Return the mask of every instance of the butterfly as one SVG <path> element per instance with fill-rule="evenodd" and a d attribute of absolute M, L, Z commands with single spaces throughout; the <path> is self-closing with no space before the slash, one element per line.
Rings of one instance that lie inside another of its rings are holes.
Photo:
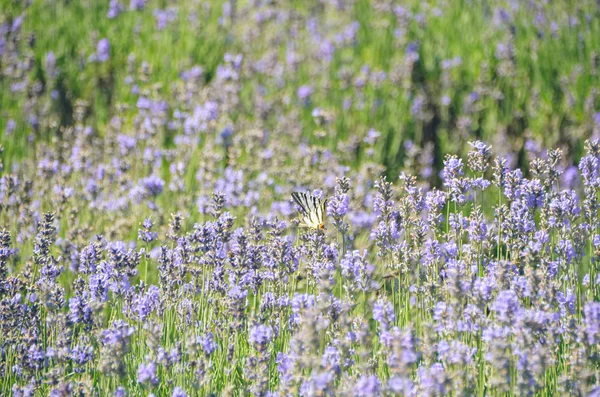
<path fill-rule="evenodd" d="M 316 229 L 325 230 L 325 225 L 326 207 L 327 199 L 321 199 L 315 196 L 305 192 L 293 192 L 292 197 L 297 204 L 301 207 L 301 215 L 302 215 L 300 227 L 306 227 Z"/>

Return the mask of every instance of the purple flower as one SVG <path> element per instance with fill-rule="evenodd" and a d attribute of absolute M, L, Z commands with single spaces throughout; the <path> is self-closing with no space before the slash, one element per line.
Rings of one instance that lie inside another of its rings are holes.
<path fill-rule="evenodd" d="M 160 289 L 155 285 L 151 285 L 145 293 L 133 297 L 131 304 L 123 307 L 123 312 L 126 313 L 130 312 L 138 321 L 145 321 L 151 313 L 160 307 L 161 303 Z"/>
<path fill-rule="evenodd" d="M 346 215 L 348 211 L 349 207 L 349 196 L 345 193 L 341 193 L 339 194 L 335 194 L 332 198 L 328 200 L 327 207 L 327 213 L 335 217 L 342 217 Z"/>
<path fill-rule="evenodd" d="M 444 185 L 449 189 L 451 201 L 455 202 L 461 205 L 465 204 L 467 197 L 466 195 L 468 190 L 471 186 L 471 181 L 467 178 L 461 177 L 464 175 L 462 159 L 460 159 L 455 156 L 448 156 L 444 162 L 444 168 L 442 172 L 442 177 L 444 181 Z"/>
<path fill-rule="evenodd" d="M 491 309 L 495 312 L 498 317 L 500 321 L 507 323 L 511 323 L 516 317 L 522 311 L 520 303 L 517 296 L 515 292 L 511 290 L 504 290 L 499 293 L 495 301 L 492 305 Z"/>
<path fill-rule="evenodd" d="M 177 16 L 177 8 L 173 7 L 174 8 L 163 9 L 165 10 L 159 9 L 154 10 L 154 16 L 156 20 L 157 28 L 160 31 L 164 30 L 168 24 L 176 20 Z"/>
<path fill-rule="evenodd" d="M 155 175 L 151 175 L 151 176 L 144 178 L 140 181 L 143 187 L 150 196 L 158 196 L 164 190 L 165 182 L 161 178 Z"/>
<path fill-rule="evenodd" d="M 75 296 L 69 299 L 69 319 L 74 323 L 79 323 L 91 325 L 93 323 L 92 316 L 92 310 L 87 299 L 82 296 Z"/>
<path fill-rule="evenodd" d="M 307 101 L 310 97 L 313 91 L 311 87 L 309 86 L 304 85 L 300 87 L 299 86 L 297 93 L 298 98 L 303 101 Z"/>
<path fill-rule="evenodd" d="M 413 63 L 419 60 L 419 54 L 420 44 L 417 42 L 411 42 L 406 46 L 405 55 L 406 53 L 406 58 L 408 62 Z"/>
<path fill-rule="evenodd" d="M 93 346 L 86 346 L 76 345 L 70 352 L 70 356 L 74 363 L 80 366 L 82 366 L 89 362 L 91 362 L 94 358 L 94 350 Z"/>
<path fill-rule="evenodd" d="M 134 327 L 130 326 L 125 322 L 121 320 L 113 322 L 112 327 L 103 331 L 101 340 L 104 345 L 109 345 L 128 344 L 130 338 L 133 334 L 135 330 Z"/>
<path fill-rule="evenodd" d="M 5 131 L 6 136 L 10 136 L 14 130 L 15 130 L 17 125 L 14 119 L 9 119 L 6 124 Z"/>
<path fill-rule="evenodd" d="M 366 250 L 362 252 L 355 250 L 346 253 L 344 257 L 340 262 L 340 266 L 342 271 L 342 275 L 346 278 L 345 282 L 346 288 L 352 289 L 356 289 L 361 291 L 365 291 L 371 288 L 371 277 L 375 269 L 375 267 L 368 262 L 367 257 L 368 254 Z"/>
<path fill-rule="evenodd" d="M 109 60 L 110 56 L 110 44 L 108 39 L 107 38 L 103 38 L 98 42 L 96 50 L 95 59 L 98 62 L 105 62 Z"/>
<path fill-rule="evenodd" d="M 147 218 L 143 221 L 142 225 L 142 229 L 138 229 L 138 239 L 141 240 L 146 243 L 150 243 L 158 238 L 158 233 L 152 231 L 153 225 L 151 218 Z"/>
<path fill-rule="evenodd" d="M 399 239 L 400 235 L 400 231 L 398 228 L 397 222 L 393 220 L 388 223 L 382 220 L 378 223 L 376 228 L 372 229 L 370 234 L 370 238 L 377 241 L 377 245 L 383 248 L 391 246 L 395 240 Z"/>
<path fill-rule="evenodd" d="M 234 134 L 234 128 L 232 125 L 228 125 L 223 128 L 219 134 L 216 143 L 221 144 L 229 144 L 231 143 L 231 139 Z"/>
<path fill-rule="evenodd" d="M 589 186 L 593 186 L 598 187 L 600 184 L 600 159 L 596 156 L 592 154 L 589 154 L 581 158 L 579 165 L 579 170 L 584 181 L 584 185 Z M 597 140 L 594 144 L 598 144 Z"/>
<path fill-rule="evenodd" d="M 422 111 L 425 104 L 425 97 L 422 95 L 417 95 L 413 100 L 411 107 L 411 112 L 412 116 L 418 118 L 416 119 L 420 119 Z"/>
<path fill-rule="evenodd" d="M 159 382 L 156 372 L 156 365 L 152 362 L 148 363 L 142 363 L 138 366 L 137 377 L 137 382 L 147 385 L 151 385 L 156 386 Z"/>
<path fill-rule="evenodd" d="M 597 346 L 600 342 L 600 302 L 587 302 L 584 306 L 583 310 L 584 316 L 584 327 L 583 325 L 586 341 L 589 346 Z"/>
<path fill-rule="evenodd" d="M 353 396 L 360 397 L 372 397 L 379 396 L 381 392 L 381 384 L 379 380 L 376 375 L 362 375 L 358 380 L 354 386 L 352 392 Z"/>
<path fill-rule="evenodd" d="M 288 383 L 291 378 L 291 371 L 293 367 L 293 362 L 288 355 L 278 351 L 276 359 L 277 368 L 282 384 Z"/>
<path fill-rule="evenodd" d="M 562 191 L 560 194 L 552 198 L 548 207 L 550 213 L 549 224 L 552 227 L 558 227 L 563 226 L 570 229 L 571 221 L 578 216 L 580 212 L 578 197 L 575 191 Z"/>
<path fill-rule="evenodd" d="M 407 396 L 415 394 L 414 389 L 414 384 L 410 378 L 398 376 L 394 376 L 388 380 L 387 386 L 390 391 L 397 394 L 402 395 L 407 395 Z"/>
<path fill-rule="evenodd" d="M 577 167 L 572 165 L 565 169 L 561 177 L 561 186 L 567 189 L 571 190 L 576 189 L 579 184 L 579 173 Z"/>
<path fill-rule="evenodd" d="M 417 378 L 419 382 L 419 392 L 416 394 L 429 395 L 443 395 L 447 394 L 447 389 L 446 374 L 444 368 L 441 363 L 433 363 L 430 368 L 424 367 L 420 367 L 417 372 Z"/>
<path fill-rule="evenodd" d="M 139 11 L 144 9 L 146 2 L 146 0 L 130 0 L 130 10 L 135 11 Z"/>
<path fill-rule="evenodd" d="M 260 324 L 253 327 L 252 328 L 249 333 L 249 341 L 260 349 L 261 349 L 271 341 L 273 337 L 273 329 L 269 326 Z"/>
<path fill-rule="evenodd" d="M 332 346 L 327 346 L 324 351 L 321 360 L 321 364 L 324 368 L 333 370 L 338 375 L 341 371 L 341 359 L 342 357 L 340 351 L 336 347 Z"/>
<path fill-rule="evenodd" d="M 373 317 L 380 325 L 383 330 L 386 330 L 390 324 L 394 323 L 396 319 L 393 306 L 389 301 L 379 298 L 373 306 Z"/>
<path fill-rule="evenodd" d="M 309 379 L 303 382 L 300 388 L 300 396 L 304 397 L 308 396 L 333 395 L 333 383 L 335 378 L 335 374 L 329 371 L 319 372 L 313 371 L 311 374 Z"/>
<path fill-rule="evenodd" d="M 444 301 L 439 301 L 434 304 L 433 311 L 433 318 L 435 322 L 435 330 L 438 332 L 448 331 L 454 329 L 456 326 L 456 317 L 453 306 L 449 305 Z"/>
<path fill-rule="evenodd" d="M 377 141 L 380 138 L 381 134 L 380 132 L 373 129 L 369 129 L 366 136 L 363 140 L 363 141 L 369 145 L 374 145 Z"/>
<path fill-rule="evenodd" d="M 111 0 L 109 4 L 109 11 L 108 9 L 107 17 L 110 19 L 116 18 L 124 10 L 122 4 L 117 0 Z"/>
<path fill-rule="evenodd" d="M 460 177 L 464 174 L 462 160 L 455 156 L 448 156 L 444 162 L 444 168 L 442 176 L 445 180 L 448 180 Z"/>
<path fill-rule="evenodd" d="M 215 340 L 213 332 L 209 332 L 201 336 L 199 336 L 197 340 L 206 355 L 209 356 L 218 348 L 218 346 Z"/>

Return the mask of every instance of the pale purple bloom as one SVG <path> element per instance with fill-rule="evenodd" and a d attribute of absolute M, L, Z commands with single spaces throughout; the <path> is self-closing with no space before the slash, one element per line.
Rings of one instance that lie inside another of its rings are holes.
<path fill-rule="evenodd" d="M 145 6 L 146 2 L 146 0 L 130 0 L 130 10 L 136 11 L 143 10 Z"/>
<path fill-rule="evenodd" d="M 362 291 L 370 289 L 372 287 L 371 280 L 372 275 L 375 269 L 373 265 L 368 262 L 366 250 L 362 252 L 355 250 L 346 253 L 344 257 L 340 262 L 340 266 L 342 271 L 342 275 L 345 277 L 348 284 L 348 288 L 354 288 Z"/>
<path fill-rule="evenodd" d="M 359 397 L 375 397 L 380 395 L 381 391 L 381 383 L 376 375 L 362 375 L 355 384 L 353 388 L 353 395 Z"/>
<path fill-rule="evenodd" d="M 108 39 L 107 38 L 103 38 L 98 42 L 96 50 L 95 59 L 98 62 L 105 62 L 109 60 L 110 56 L 110 44 Z"/>
<path fill-rule="evenodd" d="M 495 301 L 492 306 L 492 310 L 494 310 L 501 321 L 508 323 L 514 320 L 517 315 L 521 313 L 521 305 L 515 292 L 511 290 L 504 290 L 499 293 Z"/>
<path fill-rule="evenodd" d="M 207 356 L 211 355 L 218 347 L 213 334 L 212 332 L 209 332 L 199 337 L 198 338 L 198 342 Z"/>
<path fill-rule="evenodd" d="M 144 178 L 140 181 L 141 185 L 146 191 L 150 196 L 156 196 L 160 194 L 164 189 L 165 183 L 161 178 L 156 175 L 151 175 L 151 176 Z"/>
<path fill-rule="evenodd" d="M 250 330 L 249 335 L 249 342 L 259 347 L 262 347 L 267 344 L 272 340 L 273 336 L 273 329 L 269 326 L 260 324 L 255 326 Z"/>
<path fill-rule="evenodd" d="M 109 9 L 107 15 L 108 19 L 112 19 L 116 17 L 125 10 L 122 4 L 117 0 L 111 0 L 109 4 Z"/>
<path fill-rule="evenodd" d="M 291 377 L 290 371 L 292 371 L 293 363 L 289 356 L 281 352 L 278 352 L 276 357 L 277 369 L 281 378 L 283 384 L 287 383 Z"/>
<path fill-rule="evenodd" d="M 378 299 L 373 306 L 373 317 L 380 325 L 384 330 L 388 328 L 390 324 L 394 323 L 396 319 L 393 306 L 390 302 L 382 299 Z"/>
<path fill-rule="evenodd" d="M 588 345 L 592 346 L 597 345 L 600 341 L 600 303 L 596 302 L 589 302 L 584 305 L 583 311 L 584 313 L 584 327 L 585 337 Z"/>
<path fill-rule="evenodd" d="M 181 388 L 178 386 L 176 386 L 173 390 L 172 397 L 187 397 L 187 395 L 185 391 Z"/>
<path fill-rule="evenodd" d="M 150 385 L 157 385 L 159 382 L 156 372 L 156 365 L 152 362 L 146 363 L 142 363 L 138 366 L 137 377 L 137 381 L 140 383 Z"/>
<path fill-rule="evenodd" d="M 297 95 L 300 100 L 304 101 L 308 100 L 312 93 L 312 88 L 308 86 L 304 85 L 299 88 L 297 92 Z"/>
<path fill-rule="evenodd" d="M 330 198 L 327 203 L 327 213 L 335 217 L 342 217 L 346 215 L 349 209 L 349 198 L 347 194 L 341 193 L 342 194 L 337 194 Z"/>

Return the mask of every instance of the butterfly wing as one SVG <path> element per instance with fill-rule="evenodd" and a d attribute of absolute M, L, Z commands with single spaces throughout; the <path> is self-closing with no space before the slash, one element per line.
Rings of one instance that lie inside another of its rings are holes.
<path fill-rule="evenodd" d="M 300 192 L 293 192 L 292 195 L 293 200 L 301 207 L 301 210 L 303 214 L 307 214 L 308 212 L 308 208 L 306 204 L 306 193 Z"/>
<path fill-rule="evenodd" d="M 319 227 L 317 216 L 315 209 L 315 203 L 314 201 L 315 197 L 304 192 L 295 192 L 291 195 L 298 204 L 302 210 L 302 223 L 299 225 L 305 227 L 310 227 L 315 229 Z"/>
<path fill-rule="evenodd" d="M 310 227 L 309 224 L 310 223 L 309 218 L 309 204 L 308 195 L 303 192 L 292 192 L 292 198 L 300 208 L 301 216 L 302 221 L 300 225 L 302 227 Z"/>
<path fill-rule="evenodd" d="M 325 201 L 321 200 L 314 196 L 304 192 L 293 192 L 292 197 L 296 203 L 300 206 L 302 214 L 302 222 L 299 226 L 319 229 L 323 223 L 324 225 L 325 211 Z"/>
<path fill-rule="evenodd" d="M 323 209 L 322 205 L 323 201 L 314 196 L 311 196 L 312 209 L 311 218 L 316 228 L 320 228 L 320 225 L 323 224 L 323 220 L 324 218 L 323 213 Z"/>
<path fill-rule="evenodd" d="M 320 225 L 324 225 L 326 216 L 326 209 L 327 199 L 325 199 L 321 201 L 319 208 L 320 211 L 319 222 Z"/>

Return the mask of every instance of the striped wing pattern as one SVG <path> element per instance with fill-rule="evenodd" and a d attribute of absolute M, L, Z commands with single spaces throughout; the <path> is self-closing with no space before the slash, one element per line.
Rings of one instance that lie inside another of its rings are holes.
<path fill-rule="evenodd" d="M 302 222 L 300 226 L 318 229 L 324 229 L 326 199 L 322 200 L 306 192 L 293 192 L 292 197 L 296 203 L 300 206 L 302 214 Z"/>

